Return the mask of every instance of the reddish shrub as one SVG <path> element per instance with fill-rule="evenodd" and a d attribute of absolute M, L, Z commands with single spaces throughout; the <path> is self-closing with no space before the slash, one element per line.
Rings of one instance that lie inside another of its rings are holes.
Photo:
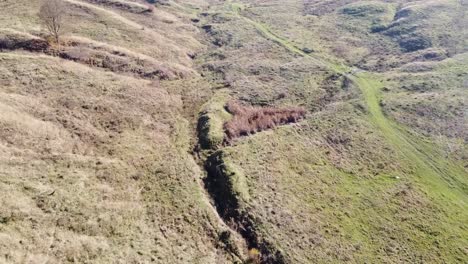
<path fill-rule="evenodd" d="M 229 101 L 225 108 L 233 115 L 232 119 L 224 124 L 224 128 L 226 135 L 228 141 L 242 136 L 246 136 L 254 133 L 274 128 L 275 126 L 297 122 L 305 117 L 306 112 L 304 108 L 300 107 L 279 108 L 269 107 L 257 107 L 247 106 L 235 101 Z"/>

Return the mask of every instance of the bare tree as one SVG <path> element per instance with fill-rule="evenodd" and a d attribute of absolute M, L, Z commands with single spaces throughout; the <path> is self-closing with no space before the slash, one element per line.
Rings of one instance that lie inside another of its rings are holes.
<path fill-rule="evenodd" d="M 39 16 L 43 23 L 46 27 L 49 32 L 54 38 L 57 44 L 59 43 L 59 39 L 62 33 L 63 29 L 63 17 L 66 11 L 64 3 L 60 0 L 44 0 L 39 12 Z"/>

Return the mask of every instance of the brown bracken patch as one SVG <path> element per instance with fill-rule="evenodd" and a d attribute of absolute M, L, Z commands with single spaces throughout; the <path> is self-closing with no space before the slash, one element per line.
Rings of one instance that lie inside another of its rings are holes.
<path fill-rule="evenodd" d="M 232 114 L 233 118 L 224 124 L 225 135 L 228 142 L 236 138 L 245 136 L 276 127 L 276 126 L 281 125 L 298 122 L 304 118 L 306 114 L 306 110 L 301 107 L 289 107 L 285 108 L 267 107 L 261 107 L 247 106 L 237 101 L 229 101 L 226 106 L 226 110 Z"/>

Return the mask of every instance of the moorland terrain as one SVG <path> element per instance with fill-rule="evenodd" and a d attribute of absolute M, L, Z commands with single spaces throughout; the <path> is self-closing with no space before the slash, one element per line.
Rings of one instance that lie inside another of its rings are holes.
<path fill-rule="evenodd" d="M 39 14 L 44 1 L 0 0 L 0 263 L 464 263 L 468 261 L 468 2 L 464 0 L 421 1 L 417 0 L 225 0 L 63 0 L 63 29 L 58 42 L 52 38 Z"/>

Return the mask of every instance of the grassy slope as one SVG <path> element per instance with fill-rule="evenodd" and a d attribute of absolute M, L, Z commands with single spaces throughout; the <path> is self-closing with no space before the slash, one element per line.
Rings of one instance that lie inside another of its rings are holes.
<path fill-rule="evenodd" d="M 382 82 L 377 81 L 371 76 L 366 76 L 362 77 L 358 77 L 357 82 L 363 92 L 363 94 L 369 108 L 371 119 L 383 132 L 388 141 L 393 145 L 399 148 L 404 157 L 414 163 L 416 169 L 415 174 L 420 176 L 423 180 L 427 181 L 425 185 L 433 185 L 436 189 L 438 185 L 440 188 L 450 187 L 440 192 L 448 196 L 455 202 L 460 202 L 461 205 L 466 206 L 463 193 L 467 188 L 464 177 L 465 173 L 460 165 L 456 164 L 449 160 L 443 160 L 443 156 L 440 150 L 435 149 L 434 145 L 412 135 L 402 126 L 395 123 L 384 115 L 380 105 L 380 90 L 383 86 Z"/>
<path fill-rule="evenodd" d="M 259 218 L 259 224 L 267 237 L 277 245 L 292 262 L 351 260 L 357 262 L 365 260 L 382 261 L 427 261 L 437 259 L 459 261 L 464 258 L 463 253 L 466 243 L 462 238 L 467 235 L 463 223 L 466 218 L 466 171 L 456 162 L 447 160 L 439 148 L 431 142 L 432 138 L 424 138 L 389 119 L 383 112 L 380 104 L 382 83 L 380 75 L 360 73 L 352 78 L 361 92 L 367 115 L 357 114 L 349 108 L 349 104 L 359 105 L 358 99 L 340 103 L 310 117 L 311 121 L 296 128 L 285 128 L 255 136 L 226 149 L 234 163 L 242 164 L 243 172 L 250 179 L 251 209 Z M 239 18 L 249 24 L 265 38 L 284 47 L 287 51 L 308 57 L 292 43 L 270 30 L 265 24 L 244 16 Z M 352 142 L 352 146 L 332 146 L 322 140 L 328 133 L 327 126 L 335 127 L 334 133 L 340 132 Z M 230 2 L 229 6 L 235 15 L 250 13 L 256 7 L 252 2 L 248 8 L 244 5 Z M 321 61 L 334 71 L 343 72 L 347 68 Z M 336 163 L 336 157 L 331 157 L 330 152 L 341 157 L 345 164 Z M 248 33 L 233 31 L 237 38 L 241 38 Z M 250 46 L 241 48 L 245 53 L 253 52 Z M 233 86 L 235 90 L 242 93 L 242 87 Z M 271 53 L 272 66 L 277 58 Z M 295 94 L 293 85 L 287 92 Z M 280 159 L 287 155 L 287 162 Z"/>
<path fill-rule="evenodd" d="M 439 223 L 444 229 L 451 230 L 456 233 L 461 232 L 462 237 L 467 235 L 463 228 L 464 224 L 459 222 L 462 219 L 466 219 L 467 195 L 466 171 L 459 164 L 447 159 L 436 145 L 408 132 L 406 128 L 386 118 L 380 106 L 380 88 L 383 87 L 381 82 L 373 80 L 372 77 L 367 76 L 357 81 L 363 92 L 364 97 L 368 105 L 372 122 L 380 129 L 388 142 L 398 149 L 400 158 L 409 162 L 413 170 L 411 176 L 427 194 L 432 200 L 434 204 L 438 204 L 445 212 L 446 218 L 443 222 Z M 464 240 L 456 240 L 451 247 L 456 247 L 464 244 Z"/>
<path fill-rule="evenodd" d="M 83 69 L 83 66 L 66 63 L 45 57 L 6 54 L 1 56 L 2 65 L 8 66 L 8 71 L 2 71 L 2 80 L 6 80 L 12 71 L 19 81 L 2 87 L 2 152 L 2 181 L 1 244 L 4 262 L 17 262 L 39 259 L 52 262 L 75 261 L 109 262 L 118 258 L 126 261 L 139 261 L 162 260 L 176 263 L 198 261 L 205 263 L 217 258 L 212 240 L 216 233 L 218 222 L 204 199 L 204 195 L 195 180 L 200 173 L 188 154 L 187 123 L 177 114 L 181 106 L 180 100 L 143 82 Z M 29 78 L 46 80 L 36 81 L 32 88 L 28 84 Z M 67 98 L 61 95 L 67 90 Z M 196 241 L 206 241 L 202 245 Z"/>
<path fill-rule="evenodd" d="M 263 237 L 280 249 L 290 263 L 369 262 L 461 262 L 466 260 L 467 173 L 457 162 L 448 159 L 430 132 L 426 138 L 398 118 L 410 116 L 427 123 L 424 118 L 397 106 L 404 98 L 417 108 L 421 99 L 399 88 L 417 75 L 398 70 L 382 74 L 358 73 L 353 75 L 354 84 L 343 86 L 342 79 L 334 80 L 334 74 L 352 71 L 345 63 L 374 67 L 377 61 L 407 61 L 420 53 L 402 54 L 394 40 L 368 32 L 374 18 L 387 25 L 399 2 L 370 4 L 372 12 L 363 16 L 350 16 L 342 13 L 344 1 L 337 1 L 336 10 L 319 17 L 304 16 L 306 1 L 272 1 L 267 5 L 259 1 L 195 1 L 174 3 L 156 10 L 154 16 L 140 15 L 74 0 L 69 0 L 73 13 L 68 18 L 74 26 L 70 34 L 125 48 L 161 61 L 192 69 L 194 63 L 186 54 L 200 54 L 195 62 L 204 76 L 190 76 L 180 80 L 153 82 L 118 75 L 51 57 L 21 52 L 0 53 L 0 124 L 0 186 L 1 190 L 0 239 L 0 261 L 99 262 L 230 263 L 234 260 L 228 241 L 220 242 L 223 232 L 231 232 L 209 204 L 200 182 L 202 172 L 188 153 L 195 142 L 193 132 L 198 109 L 216 93 L 210 90 L 228 84 L 232 96 L 253 103 L 285 105 L 303 105 L 311 111 L 308 119 L 298 124 L 254 135 L 223 149 L 228 163 L 245 177 L 241 191 Z M 40 2 L 6 1 L 0 4 L 0 23 L 6 27 L 34 34 L 41 32 L 35 14 Z M 439 75 L 452 74 L 458 66 L 461 70 L 453 80 L 435 78 L 450 88 L 435 90 L 440 105 L 447 104 L 450 92 L 460 97 L 466 58 L 462 57 L 429 73 Z M 220 47 L 201 50 L 197 30 L 187 21 L 202 10 L 208 12 L 201 22 L 213 25 L 211 40 L 217 40 Z M 444 0 L 444 12 L 434 20 L 444 21 L 454 2 Z M 460 43 L 447 49 L 457 53 L 463 45 L 464 31 L 460 31 Z M 383 45 L 391 54 L 382 54 L 372 48 Z M 422 14 L 436 7 L 422 5 Z M 438 23 L 434 30 L 438 32 L 448 24 Z M 369 6 L 358 4 L 349 6 L 354 10 Z M 453 139 L 465 154 L 464 143 Z M 303 48 L 312 48 L 316 53 L 307 54 Z M 230 240 L 241 240 L 233 233 Z"/>
<path fill-rule="evenodd" d="M 228 229 L 210 205 L 200 184 L 202 172 L 189 153 L 192 146 L 192 116 L 199 109 L 194 109 L 204 100 L 201 91 L 210 85 L 196 75 L 172 81 L 152 81 L 135 78 L 41 54 L 22 51 L 0 51 L 0 206 L 0 263 L 65 263 L 69 262 L 92 263 L 140 263 L 153 262 L 176 263 L 206 263 L 233 262 L 233 257 L 219 241 L 218 235 Z M 171 7 L 157 9 L 153 15 L 138 15 L 78 1 L 69 1 L 70 12 L 66 18 L 70 30 L 67 36 L 88 38 L 115 48 L 125 48 L 136 54 L 145 54 L 163 63 L 171 63 L 190 68 L 193 62 L 187 55 L 198 51 L 202 45 L 196 41 L 198 31 L 188 23 L 190 16 Z M 0 5 L 0 24 L 5 27 L 34 34 L 41 32 L 36 14 L 41 1 L 3 1 Z"/>

